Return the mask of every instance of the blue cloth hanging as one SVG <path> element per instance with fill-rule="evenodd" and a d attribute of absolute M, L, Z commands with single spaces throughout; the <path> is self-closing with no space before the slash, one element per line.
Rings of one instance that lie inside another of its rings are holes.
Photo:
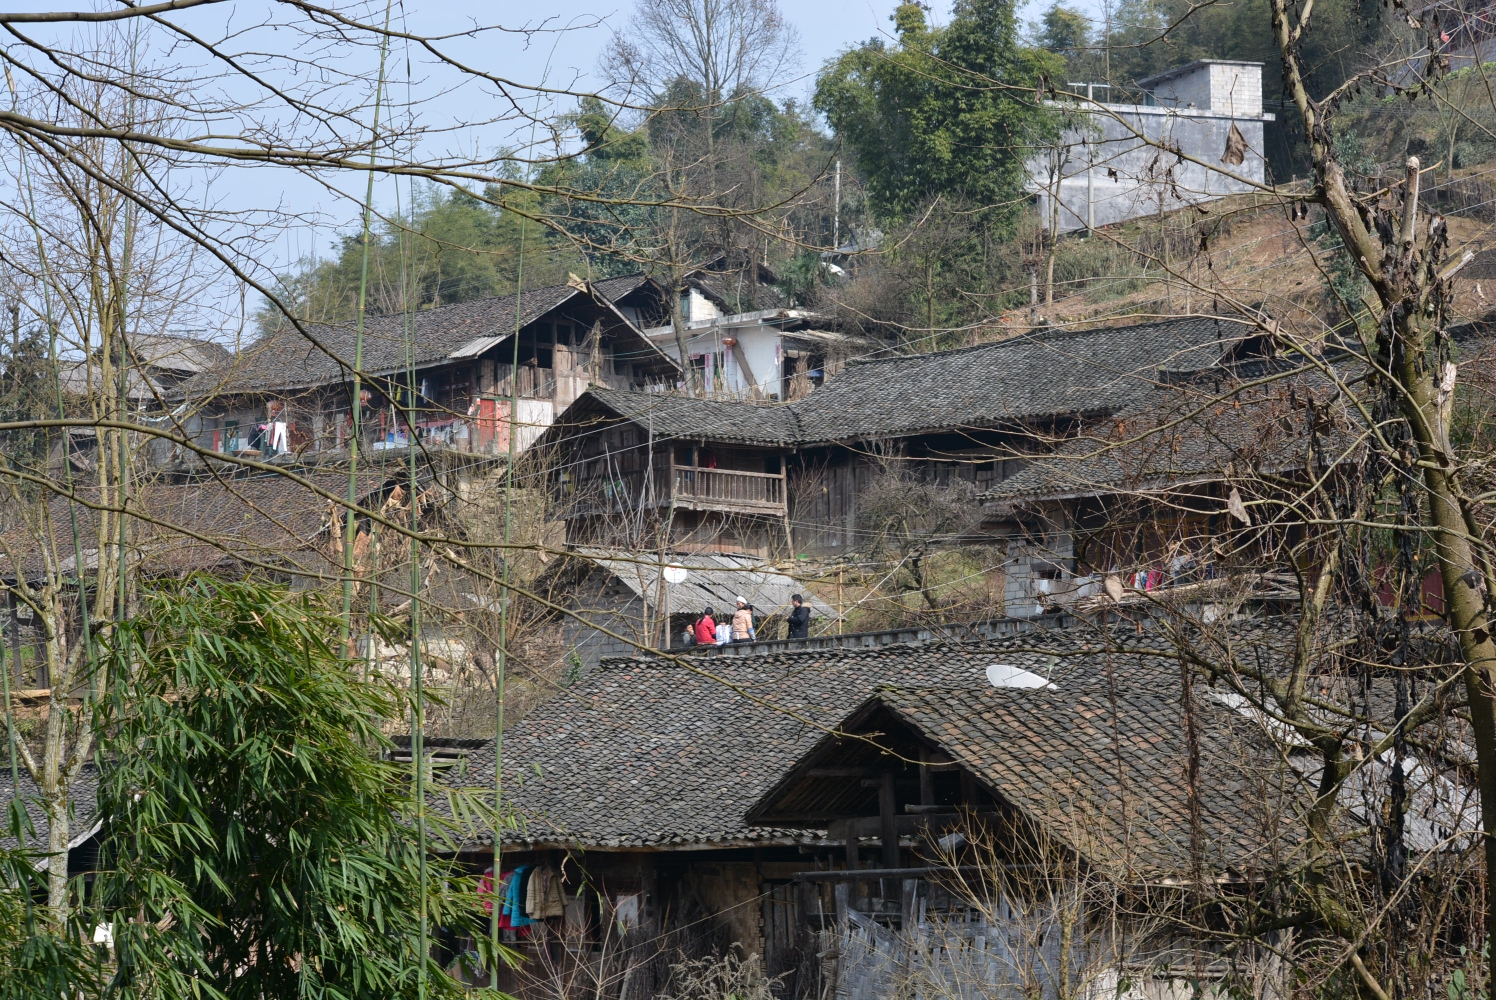
<path fill-rule="evenodd" d="M 507 887 L 503 912 L 509 916 L 513 927 L 520 928 L 535 922 L 524 913 L 525 893 L 529 878 L 535 867 L 527 864 L 516 866 Z"/>

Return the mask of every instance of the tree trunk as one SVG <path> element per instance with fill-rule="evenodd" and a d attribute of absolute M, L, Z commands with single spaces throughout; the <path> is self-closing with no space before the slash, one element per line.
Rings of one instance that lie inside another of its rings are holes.
<path fill-rule="evenodd" d="M 1431 351 L 1442 315 L 1437 307 L 1442 279 L 1436 269 L 1444 235 L 1440 227 L 1426 226 L 1423 240 L 1417 237 L 1419 161 L 1408 158 L 1402 226 L 1368 227 L 1376 206 L 1359 206 L 1339 165 L 1320 105 L 1310 97 L 1299 61 L 1298 47 L 1310 13 L 1291 14 L 1287 0 L 1271 0 L 1272 21 L 1283 69 L 1285 88 L 1304 125 L 1316 174 L 1316 197 L 1375 292 L 1383 314 L 1375 349 L 1386 359 L 1387 375 L 1417 449 L 1450 630 L 1457 638 L 1464 663 L 1472 726 L 1475 734 L 1486 869 L 1486 935 L 1496 924 L 1496 841 L 1489 833 L 1496 830 L 1496 643 L 1492 639 L 1482 585 L 1486 560 L 1477 558 L 1470 530 L 1479 524 L 1460 496 L 1448 443 L 1444 408 L 1453 389 L 1452 377 L 1440 390 L 1445 377 Z"/>

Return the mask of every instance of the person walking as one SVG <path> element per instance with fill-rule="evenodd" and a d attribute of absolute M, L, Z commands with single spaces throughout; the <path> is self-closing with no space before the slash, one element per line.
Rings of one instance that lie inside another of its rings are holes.
<path fill-rule="evenodd" d="M 734 643 L 753 642 L 756 637 L 751 608 L 745 598 L 738 596 L 737 601 L 737 609 L 732 617 L 731 638 Z"/>
<path fill-rule="evenodd" d="M 716 645 L 716 624 L 713 618 L 713 609 L 708 605 L 701 617 L 697 620 L 694 626 L 695 635 L 698 645 Z"/>
<path fill-rule="evenodd" d="M 792 610 L 788 617 L 788 639 L 807 639 L 811 615 L 811 610 L 804 605 L 802 595 L 795 593 L 792 597 Z"/>

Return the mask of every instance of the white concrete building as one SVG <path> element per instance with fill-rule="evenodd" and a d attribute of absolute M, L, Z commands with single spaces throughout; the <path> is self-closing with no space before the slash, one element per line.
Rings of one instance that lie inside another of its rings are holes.
<path fill-rule="evenodd" d="M 1045 228 L 1056 222 L 1060 232 L 1099 227 L 1248 191 L 1265 182 L 1264 126 L 1275 118 L 1262 110 L 1262 63 L 1206 59 L 1176 67 L 1139 83 L 1150 94 L 1147 105 L 1104 103 L 1083 114 L 1084 123 L 1067 131 L 1058 145 L 1029 159 L 1029 189 L 1036 193 Z"/>
<path fill-rule="evenodd" d="M 827 376 L 839 372 L 850 356 L 877 351 L 880 345 L 866 339 L 817 328 L 819 315 L 809 310 L 780 308 L 725 315 L 713 300 L 693 287 L 682 299 L 682 313 L 686 321 L 688 362 L 700 373 L 707 396 L 738 399 L 785 400 L 800 398 Z M 667 324 L 644 330 L 645 335 L 663 353 L 676 360 L 680 355 L 673 327 Z"/>

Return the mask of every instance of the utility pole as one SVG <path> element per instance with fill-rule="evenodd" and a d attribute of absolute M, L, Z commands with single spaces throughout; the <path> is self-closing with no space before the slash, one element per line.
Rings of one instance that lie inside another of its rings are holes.
<path fill-rule="evenodd" d="M 1082 140 L 1086 151 L 1087 165 L 1087 216 L 1086 220 L 1087 232 L 1091 233 L 1095 231 L 1094 164 L 1094 145 L 1088 136 Z M 1112 86 L 1108 83 L 1086 83 L 1072 82 L 1067 85 L 1075 88 L 1085 86 L 1088 105 L 1095 108 L 1094 89 L 1098 87 L 1108 89 Z"/>
<path fill-rule="evenodd" d="M 839 158 L 835 163 L 834 210 L 833 251 L 839 249 L 839 216 L 841 185 L 841 164 Z"/>

